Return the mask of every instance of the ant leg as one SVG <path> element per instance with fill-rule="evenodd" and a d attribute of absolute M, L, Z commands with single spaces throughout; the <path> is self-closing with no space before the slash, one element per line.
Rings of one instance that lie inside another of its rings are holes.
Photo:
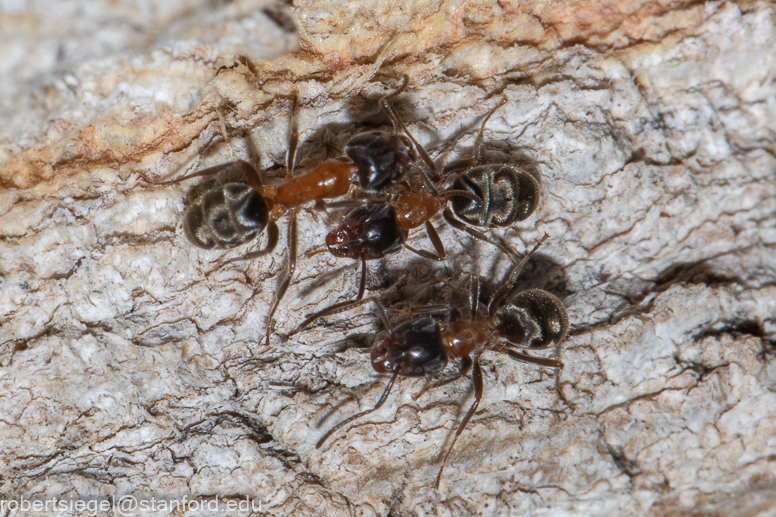
<path fill-rule="evenodd" d="M 305 253 L 305 257 L 309 259 L 310 258 L 316 255 L 328 252 L 328 247 L 324 246 L 320 246 L 315 248 L 311 249 L 306 252 Z"/>
<path fill-rule="evenodd" d="M 366 272 L 367 268 L 366 263 L 366 259 L 363 254 L 361 257 L 361 275 L 358 295 L 355 300 L 348 301 L 337 303 L 310 316 L 301 323 L 297 330 L 298 331 L 302 330 L 318 319 L 325 316 L 346 310 L 363 302 L 363 298 L 366 286 Z"/>
<path fill-rule="evenodd" d="M 413 144 L 422 158 L 433 174 L 433 182 L 439 181 L 440 177 L 435 163 L 425 149 L 414 137 L 410 132 L 399 116 L 398 113 L 392 105 L 388 104 L 385 100 L 381 100 L 381 105 L 389 114 L 396 130 L 398 125 Z M 436 193 L 432 184 L 426 180 L 429 180 L 421 169 L 421 177 L 433 193 Z"/>
<path fill-rule="evenodd" d="M 477 317 L 477 311 L 479 303 L 479 296 L 480 290 L 479 279 L 475 274 L 470 274 L 470 291 L 469 295 L 470 309 L 470 317 L 471 321 L 476 321 Z"/>
<path fill-rule="evenodd" d="M 372 201 L 368 199 L 353 199 L 351 200 L 343 200 L 331 202 L 321 201 L 316 201 L 316 207 L 319 207 L 325 210 L 332 209 L 354 209 L 363 207 Z"/>
<path fill-rule="evenodd" d="M 563 368 L 563 363 L 557 360 L 536 357 L 522 353 L 510 348 L 508 348 L 502 344 L 498 344 L 492 350 L 508 355 L 511 358 L 518 361 L 526 363 L 535 364 L 542 366 L 554 368 Z"/>
<path fill-rule="evenodd" d="M 443 244 L 436 230 L 432 224 L 428 221 L 425 222 L 425 227 L 428 237 L 435 249 L 439 260 L 444 260 L 446 257 L 446 252 Z"/>
<path fill-rule="evenodd" d="M 296 92 L 293 97 L 292 111 L 289 130 L 289 147 L 286 161 L 287 173 L 287 178 L 292 178 L 295 165 L 295 160 L 297 148 L 298 146 L 299 136 L 296 112 L 297 110 L 298 98 Z"/>
<path fill-rule="evenodd" d="M 275 222 L 271 221 L 267 227 L 267 231 L 268 239 L 267 243 L 263 249 L 251 252 L 239 257 L 228 260 L 223 263 L 222 266 L 235 262 L 254 259 L 268 254 L 273 252 L 279 240 L 279 230 Z"/>
<path fill-rule="evenodd" d="M 316 444 L 316 449 L 320 448 L 331 435 L 340 428 L 349 423 L 365 415 L 375 411 L 381 407 L 387 398 L 394 384 L 399 373 L 399 369 L 396 368 L 389 382 L 380 398 L 374 407 L 368 410 L 356 414 L 350 417 L 336 425 L 327 432 L 324 435 Z"/>
<path fill-rule="evenodd" d="M 173 180 L 158 182 L 147 179 L 145 180 L 157 185 L 168 185 L 178 183 L 194 177 L 213 175 L 234 167 L 238 168 L 243 174 L 253 189 L 262 194 L 262 187 L 260 178 L 255 168 L 248 162 L 241 160 L 236 160 L 204 169 L 198 171 Z"/>
<path fill-rule="evenodd" d="M 427 234 L 435 249 L 436 253 L 432 253 L 427 251 L 415 248 L 405 242 L 404 247 L 408 250 L 424 258 L 437 261 L 443 261 L 447 256 L 444 246 L 438 234 L 433 226 L 429 222 L 425 222 L 425 226 Z"/>
<path fill-rule="evenodd" d="M 481 125 L 478 137 L 475 142 L 474 153 L 472 157 L 467 159 L 458 160 L 445 166 L 442 171 L 442 177 L 446 178 L 453 173 L 459 171 L 469 169 L 477 165 L 480 160 L 480 151 L 484 136 L 484 129 L 486 124 L 493 114 L 496 111 L 508 101 L 503 98 L 501 102 L 487 114 Z"/>
<path fill-rule="evenodd" d="M 507 276 L 505 281 L 496 293 L 494 293 L 488 305 L 488 313 L 492 316 L 500 303 L 513 287 L 520 272 L 525 263 L 532 257 L 543 243 L 548 239 L 548 235 L 546 233 L 541 240 L 536 244 L 532 250 L 523 257 L 513 268 Z"/>
<path fill-rule="evenodd" d="M 444 379 L 426 383 L 419 393 L 413 396 L 413 400 L 417 400 L 428 391 L 451 383 L 463 377 L 468 373 L 472 366 L 472 361 L 469 356 L 465 356 L 461 360 L 459 367 L 459 372 Z"/>
<path fill-rule="evenodd" d="M 447 257 L 445 249 L 440 237 L 434 227 L 427 221 L 425 225 L 426 232 L 434 247 L 436 252 L 435 254 L 430 252 L 412 247 L 405 242 L 404 247 L 410 251 L 420 256 L 431 260 L 442 261 Z"/>
<path fill-rule="evenodd" d="M 517 262 L 516 253 L 508 247 L 490 238 L 483 233 L 458 220 L 448 208 L 443 209 L 443 216 L 446 222 L 457 229 L 465 232 L 477 239 L 487 242 L 496 247 L 509 256 L 513 262 Z"/>
<path fill-rule="evenodd" d="M 387 310 L 379 300 L 373 298 L 373 301 L 377 309 L 378 315 L 382 323 L 391 336 L 393 338 L 393 331 L 389 316 Z"/>
<path fill-rule="evenodd" d="M 266 338 L 265 345 L 269 347 L 273 316 L 277 309 L 290 284 L 292 278 L 295 271 L 297 254 L 297 228 L 296 209 L 290 210 L 290 216 L 287 239 L 288 243 L 288 255 L 287 271 L 278 286 L 272 307 L 267 317 Z"/>
<path fill-rule="evenodd" d="M 414 307 L 407 309 L 397 309 L 392 311 L 409 315 L 434 314 L 448 312 L 448 318 L 452 318 L 457 311 L 454 307 L 447 305 L 437 304 L 435 305 L 429 305 Z"/>
<path fill-rule="evenodd" d="M 434 182 L 439 180 L 432 180 L 430 176 L 420 167 L 417 164 L 413 163 L 410 165 L 417 171 L 427 190 L 433 195 L 438 196 L 439 193 L 435 186 Z M 407 190 L 412 190 L 411 187 Z"/>
<path fill-rule="evenodd" d="M 473 416 L 482 398 L 483 392 L 483 380 L 479 360 L 479 353 L 474 358 L 474 365 L 472 375 L 475 391 L 475 400 L 461 422 L 455 434 L 452 442 L 442 462 L 435 484 L 435 488 L 439 489 L 440 484 L 443 471 L 452 450 L 457 440 Z"/>
<path fill-rule="evenodd" d="M 475 165 L 479 163 L 480 157 L 480 149 L 483 141 L 484 135 L 484 130 L 487 123 L 493 114 L 508 101 L 504 97 L 501 102 L 488 113 L 482 123 L 478 137 L 475 143 L 474 155 L 473 160 Z"/>
<path fill-rule="evenodd" d="M 422 250 L 412 247 L 405 243 L 404 246 L 406 249 L 422 257 L 427 259 L 439 261 L 444 260 L 437 255 L 424 250 Z"/>
<path fill-rule="evenodd" d="M 402 93 L 406 88 L 410 78 L 405 74 L 403 77 L 403 82 L 401 86 L 392 93 L 381 98 L 379 102 L 380 106 L 390 119 L 396 134 L 401 129 L 413 144 L 434 175 L 434 181 L 438 181 L 439 177 L 437 171 L 436 165 L 423 146 L 418 143 L 403 123 L 396 110 L 388 101 Z M 434 193 L 434 189 L 432 184 L 428 181 L 427 186 L 431 186 L 430 190 Z M 422 178 L 425 173 L 421 173 Z"/>

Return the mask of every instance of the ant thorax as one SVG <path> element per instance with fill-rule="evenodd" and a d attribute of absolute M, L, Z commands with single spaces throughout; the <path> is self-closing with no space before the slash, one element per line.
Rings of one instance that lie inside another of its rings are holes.
<path fill-rule="evenodd" d="M 498 329 L 491 320 L 485 320 L 481 321 L 452 321 L 443 328 L 442 333 L 442 337 L 443 345 L 448 354 L 452 357 L 466 357 L 476 350 L 485 348 L 496 341 L 499 337 L 499 333 Z"/>

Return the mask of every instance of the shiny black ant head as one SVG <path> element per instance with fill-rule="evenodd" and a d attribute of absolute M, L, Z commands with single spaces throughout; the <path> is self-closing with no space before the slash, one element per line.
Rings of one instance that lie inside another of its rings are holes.
<path fill-rule="evenodd" d="M 184 230 L 191 243 L 203 249 L 225 249 L 232 248 L 256 238 L 267 225 L 269 217 L 268 207 L 263 197 L 249 185 L 242 183 L 229 183 L 206 192 L 195 201 L 186 211 L 184 217 Z"/>
<path fill-rule="evenodd" d="M 447 361 L 447 356 L 442 344 L 442 340 L 439 326 L 434 319 L 429 317 L 412 320 L 403 324 L 393 330 L 392 335 L 375 346 L 371 352 L 372 366 L 379 373 L 394 373 L 398 367 L 398 374 L 402 376 L 417 377 L 439 373 L 445 368 Z"/>
<path fill-rule="evenodd" d="M 397 221 L 394 208 L 390 204 L 370 203 L 365 206 L 354 210 L 349 213 L 338 227 L 327 235 L 326 240 L 327 247 L 332 254 L 339 257 L 375 259 L 397 251 L 403 246 L 406 236 Z"/>
<path fill-rule="evenodd" d="M 417 156 L 413 146 L 407 137 L 382 131 L 370 131 L 356 135 L 347 142 L 344 151 L 345 155 L 353 161 L 357 168 L 359 181 L 361 188 L 367 191 L 378 191 L 401 180 L 409 171 Z"/>
<path fill-rule="evenodd" d="M 484 165 L 472 167 L 461 174 L 452 184 L 451 189 L 468 191 L 480 198 L 482 202 L 460 196 L 452 196 L 452 209 L 460 219 L 472 225 L 482 227 L 498 227 L 509 226 L 515 222 L 527 219 L 538 207 L 540 200 L 540 186 L 532 175 L 514 166 L 503 165 Z"/>
<path fill-rule="evenodd" d="M 495 313 L 495 319 L 500 335 L 512 343 L 528 349 L 545 349 L 556 345 L 564 339 L 568 330 L 568 315 L 561 301 L 553 295 L 540 289 L 530 289 L 508 297 Z"/>

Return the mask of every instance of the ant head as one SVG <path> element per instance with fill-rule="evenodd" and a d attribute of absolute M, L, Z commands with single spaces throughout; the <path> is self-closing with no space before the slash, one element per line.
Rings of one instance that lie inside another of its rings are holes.
<path fill-rule="evenodd" d="M 376 345 L 371 352 L 372 366 L 379 373 L 392 373 L 398 369 L 399 376 L 420 377 L 427 375 L 432 375 L 442 371 L 447 364 L 447 355 L 443 347 L 439 326 L 433 318 L 428 317 L 409 321 L 393 330 L 392 335 Z"/>
<path fill-rule="evenodd" d="M 556 345 L 565 338 L 568 328 L 568 315 L 561 301 L 553 295 L 540 289 L 532 289 L 512 295 L 498 308 L 495 314 L 495 320 L 501 336 L 510 342 L 528 349 L 544 349 Z"/>
<path fill-rule="evenodd" d="M 395 211 L 391 205 L 387 204 L 370 203 L 364 207 L 351 211 L 337 228 L 328 234 L 326 238 L 326 244 L 332 254 L 339 257 L 357 258 L 364 256 L 367 260 L 378 258 L 396 251 L 402 247 L 405 239 L 405 234 L 398 224 Z"/>
<path fill-rule="evenodd" d="M 344 151 L 345 155 L 353 161 L 357 168 L 360 186 L 366 191 L 379 191 L 390 185 L 397 183 L 407 174 L 417 158 L 417 154 L 408 138 L 404 136 L 376 130 L 357 134 L 347 142 Z"/>

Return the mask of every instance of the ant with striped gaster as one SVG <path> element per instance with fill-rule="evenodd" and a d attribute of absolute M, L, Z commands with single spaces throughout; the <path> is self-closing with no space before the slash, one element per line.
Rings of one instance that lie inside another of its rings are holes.
<path fill-rule="evenodd" d="M 509 247 L 487 236 L 473 226 L 488 228 L 503 227 L 527 219 L 540 205 L 540 185 L 530 173 L 511 165 L 503 164 L 480 164 L 480 151 L 487 122 L 495 112 L 508 101 L 504 98 L 483 120 L 471 159 L 458 162 L 450 169 L 445 170 L 445 177 L 440 181 L 435 164 L 423 147 L 413 137 L 391 106 L 385 106 L 386 112 L 393 113 L 394 126 L 400 126 L 431 170 L 434 179 L 439 180 L 436 186 L 421 170 L 422 185 L 416 189 L 406 188 L 398 194 L 392 193 L 387 201 L 377 202 L 367 200 L 332 203 L 327 206 L 346 206 L 357 202 L 363 205 L 349 213 L 341 224 L 326 236 L 327 249 L 335 256 L 360 260 L 361 272 L 358 293 L 355 299 L 334 304 L 311 315 L 297 328 L 301 331 L 319 318 L 353 307 L 364 298 L 366 283 L 366 261 L 379 258 L 398 251 L 403 247 L 425 258 L 440 260 L 447 258 L 444 245 L 430 220 L 441 211 L 446 222 L 455 228 L 499 248 L 516 263 L 517 259 Z M 410 231 L 423 225 L 435 249 L 436 254 L 411 247 L 406 241 Z M 448 187 L 440 191 L 437 185 L 449 182 Z M 451 207 L 442 208 L 449 200 Z M 327 251 L 321 249 L 311 254 Z"/>
<path fill-rule="evenodd" d="M 386 309 L 375 299 L 369 298 L 375 305 L 388 334 L 373 347 L 371 353 L 372 366 L 376 372 L 391 374 L 391 378 L 375 406 L 352 416 L 337 424 L 324 434 L 315 445 L 318 449 L 338 430 L 349 423 L 379 409 L 385 402 L 398 377 L 428 377 L 441 373 L 447 364 L 448 357 L 460 359 L 458 372 L 445 378 L 428 382 L 413 399 L 417 399 L 427 391 L 453 382 L 472 372 L 475 396 L 474 401 L 458 426 L 450 446 L 444 456 L 434 486 L 439 488 L 444 468 L 457 440 L 473 416 L 483 396 L 483 379 L 479 358 L 487 349 L 503 353 L 516 360 L 553 368 L 563 367 L 559 360 L 535 357 L 517 349 L 539 350 L 555 347 L 565 338 L 568 330 L 568 316 L 562 302 L 552 294 L 539 289 L 511 293 L 521 268 L 546 239 L 547 235 L 510 271 L 508 279 L 489 299 L 487 318 L 478 319 L 479 280 L 472 274 L 470 278 L 469 307 L 469 321 L 461 320 L 458 311 L 452 307 L 444 307 L 448 317 L 441 323 L 427 314 L 440 307 L 417 307 L 409 312 L 417 313 L 411 320 L 395 327 L 391 325 Z"/>
<path fill-rule="evenodd" d="M 346 143 L 343 159 L 323 161 L 302 175 L 294 176 L 295 159 L 299 140 L 297 121 L 297 96 L 293 97 L 286 165 L 286 180 L 278 186 L 264 186 L 256 168 L 247 161 L 237 160 L 210 167 L 173 180 L 160 182 L 148 181 L 160 185 L 174 184 L 192 178 L 232 172 L 240 172 L 247 182 L 229 183 L 208 190 L 195 200 L 185 211 L 183 224 L 185 233 L 192 244 L 203 249 L 230 249 L 255 239 L 266 229 L 267 241 L 263 249 L 251 252 L 229 261 L 250 260 L 273 252 L 279 240 L 279 232 L 276 221 L 285 214 L 289 215 L 287 235 L 288 255 L 284 274 L 278 285 L 272 306 L 267 317 L 266 344 L 269 345 L 273 316 L 288 288 L 295 271 L 297 255 L 297 210 L 305 204 L 342 197 L 350 191 L 352 185 L 356 183 L 366 192 L 380 191 L 401 180 L 414 165 L 417 158 L 412 142 L 398 131 L 403 125 L 388 101 L 403 92 L 409 81 L 405 75 L 402 85 L 396 90 L 380 99 L 379 104 L 393 122 L 393 131 L 369 131 L 355 135 Z M 222 120 L 222 130 L 227 141 L 225 126 Z"/>

